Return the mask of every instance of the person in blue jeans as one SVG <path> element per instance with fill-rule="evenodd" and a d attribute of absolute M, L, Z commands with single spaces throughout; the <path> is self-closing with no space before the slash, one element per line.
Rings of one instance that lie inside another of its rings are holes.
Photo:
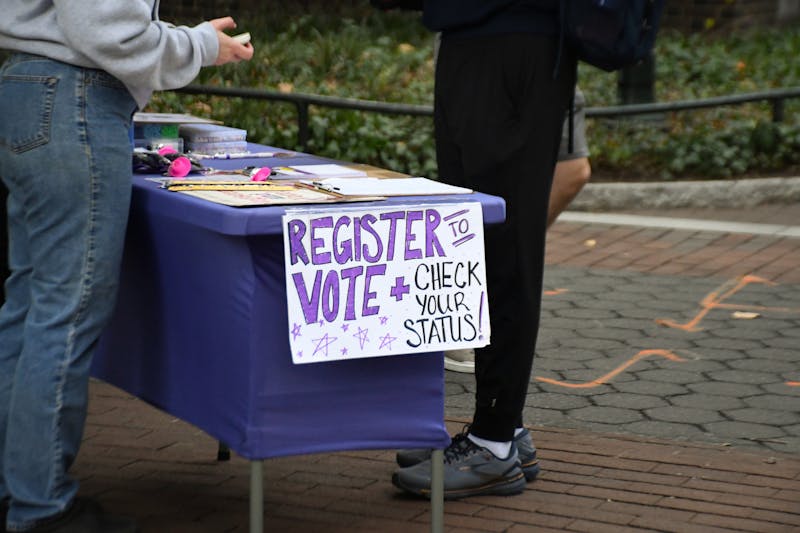
<path fill-rule="evenodd" d="M 236 27 L 232 17 L 210 20 L 193 27 L 175 26 L 158 20 L 158 0 L 109 0 L 99 3 L 74 0 L 6 0 L 0 20 L 0 47 L 12 53 L 0 70 L 0 176 L 8 191 L 9 276 L 5 283 L 6 301 L 0 309 L 0 500 L 2 507 L 2 531 L 136 532 L 134 521 L 108 514 L 96 503 L 78 496 L 78 482 L 68 472 L 78 453 L 87 413 L 89 370 L 98 338 L 113 312 L 131 192 L 131 145 L 129 132 L 134 111 L 145 106 L 153 90 L 175 88 L 193 81 L 201 67 L 250 59 L 254 51 L 222 32 Z"/>
<path fill-rule="evenodd" d="M 8 245 L 7 228 L 5 227 L 6 213 L 7 190 L 0 180 L 0 280 L 4 280 L 8 275 L 8 263 L 7 259 Z M 0 307 L 5 300 L 5 294 L 0 286 Z"/>

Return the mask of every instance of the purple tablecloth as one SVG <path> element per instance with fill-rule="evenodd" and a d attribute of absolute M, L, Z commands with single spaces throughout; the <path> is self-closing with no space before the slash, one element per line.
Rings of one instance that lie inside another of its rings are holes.
<path fill-rule="evenodd" d="M 248 459 L 341 450 L 416 447 L 442 448 L 450 441 L 444 425 L 443 361 L 440 354 L 422 354 L 293 365 L 289 351 L 281 221 L 284 207 L 234 208 L 163 190 L 157 184 L 135 176 L 132 202 L 117 311 L 102 339 L 93 364 L 93 374 L 200 428 Z M 483 205 L 485 223 L 497 223 L 504 219 L 504 204 L 501 198 L 476 193 L 468 195 L 393 198 L 375 205 L 478 201 Z M 250 165 L 293 164 L 294 160 L 243 160 L 216 162 L 220 168 L 238 168 Z M 321 162 L 311 156 L 299 155 L 303 163 Z"/>

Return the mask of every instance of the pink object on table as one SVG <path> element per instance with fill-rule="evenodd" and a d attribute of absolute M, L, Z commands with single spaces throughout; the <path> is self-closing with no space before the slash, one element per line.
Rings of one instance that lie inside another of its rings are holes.
<path fill-rule="evenodd" d="M 177 157 L 169 166 L 168 171 L 169 176 L 174 177 L 185 177 L 190 172 L 191 168 L 191 162 L 186 156 Z"/>
<path fill-rule="evenodd" d="M 164 156 L 170 154 L 177 153 L 177 150 L 170 146 L 164 146 L 159 149 L 157 153 L 160 155 Z"/>
<path fill-rule="evenodd" d="M 268 167 L 262 167 L 255 171 L 251 175 L 251 181 L 267 181 L 271 174 L 271 169 Z"/>

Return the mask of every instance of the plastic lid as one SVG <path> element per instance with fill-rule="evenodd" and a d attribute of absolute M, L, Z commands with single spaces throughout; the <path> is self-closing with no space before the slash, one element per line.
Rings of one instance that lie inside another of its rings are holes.
<path fill-rule="evenodd" d="M 185 177 L 191 170 L 191 162 L 186 156 L 182 156 L 177 158 L 169 165 L 168 172 L 169 176 L 174 177 Z"/>
<path fill-rule="evenodd" d="M 251 181 L 267 181 L 271 174 L 271 169 L 268 167 L 262 167 L 253 171 L 251 174 Z"/>

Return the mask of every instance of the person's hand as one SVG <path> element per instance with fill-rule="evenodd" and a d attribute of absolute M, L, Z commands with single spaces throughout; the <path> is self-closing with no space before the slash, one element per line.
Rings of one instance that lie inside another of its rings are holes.
<path fill-rule="evenodd" d="M 239 62 L 243 60 L 250 60 L 254 53 L 254 47 L 249 43 L 243 45 L 224 32 L 224 30 L 228 30 L 236 28 L 236 24 L 232 17 L 222 17 L 224 18 L 213 19 L 209 21 L 216 30 L 219 41 L 219 53 L 214 65 L 221 65 L 233 62 Z"/>

